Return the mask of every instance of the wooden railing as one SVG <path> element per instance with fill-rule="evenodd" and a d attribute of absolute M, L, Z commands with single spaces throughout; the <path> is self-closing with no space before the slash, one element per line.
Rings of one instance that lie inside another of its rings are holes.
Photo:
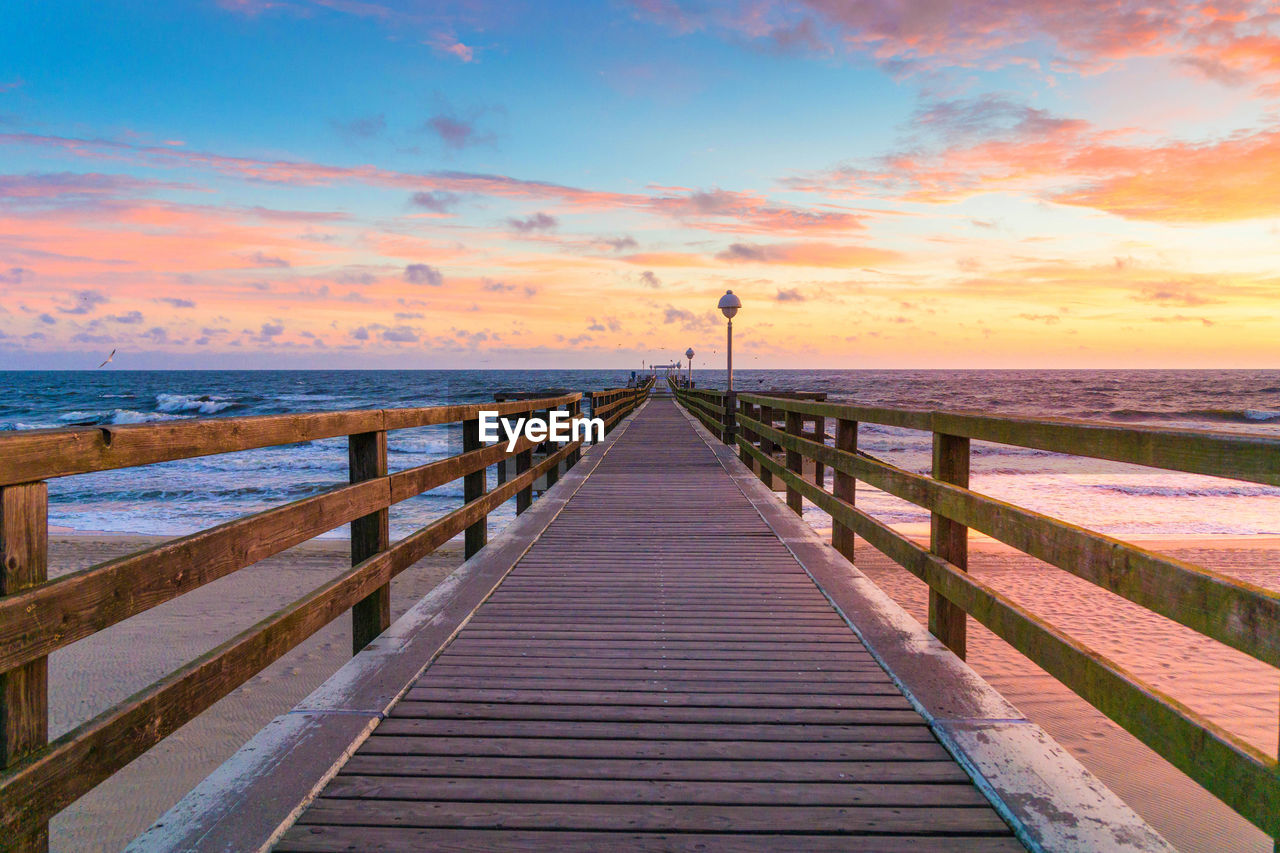
<path fill-rule="evenodd" d="M 590 416 L 600 418 L 604 421 L 607 434 L 618 422 L 646 400 L 655 380 L 651 376 L 642 385 L 631 388 L 619 388 L 590 393 Z"/>
<path fill-rule="evenodd" d="M 725 401 L 726 391 L 682 387 L 669 379 L 669 386 L 676 399 L 698 418 L 700 422 L 720 440 L 725 442 L 726 434 L 725 413 L 726 415 Z"/>
<path fill-rule="evenodd" d="M 976 440 L 1276 486 L 1280 484 L 1280 439 L 1275 436 L 1118 426 L 1104 423 L 854 406 L 739 393 L 737 414 L 739 457 L 769 484 L 775 476 L 785 483 L 788 506 L 800 513 L 805 498 L 833 518 L 832 545 L 852 561 L 857 535 L 929 585 L 929 630 L 962 657 L 966 649 L 966 614 L 973 617 L 1271 836 L 1280 836 L 1280 768 L 1275 758 L 1220 726 L 966 572 L 968 529 L 973 529 L 1271 665 L 1280 667 L 1280 591 L 1259 587 L 979 493 L 969 489 L 970 440 Z M 857 451 L 858 423 L 881 424 L 933 434 L 933 476 L 912 473 Z M 931 511 L 931 547 L 924 548 L 854 505 L 857 480 Z M 802 475 L 804 458 L 817 463 L 812 482 Z M 833 490 L 826 491 L 823 466 L 833 469 Z M 678 395 L 705 422 L 688 395 Z"/>
<path fill-rule="evenodd" d="M 347 610 L 351 610 L 354 652 L 360 650 L 390 625 L 390 580 L 461 532 L 467 558 L 487 542 L 487 514 L 515 496 L 517 513 L 531 505 L 534 481 L 545 473 L 548 484 L 579 456 L 581 441 L 549 447 L 546 457 L 534 463 L 532 442 L 522 439 L 509 454 L 505 442 L 486 446 L 479 441 L 479 411 L 518 415 L 562 408 L 577 416 L 582 395 L 577 394 L 501 403 L 198 420 L 129 426 L 25 431 L 0 437 L 0 796 L 0 825 L 6 850 L 41 850 L 47 848 L 47 822 L 51 817 Z M 192 534 L 52 580 L 47 580 L 47 479 L 342 436 L 348 437 L 350 484 Z M 48 743 L 47 655 L 56 650 L 267 557 L 350 522 L 352 568 L 188 664 Z M 456 422 L 462 425 L 463 453 L 389 474 L 387 466 L 387 432 Z M 464 505 L 393 544 L 389 536 L 389 507 L 460 478 L 464 481 Z M 517 474 L 488 491 L 485 469 L 515 456 Z"/>

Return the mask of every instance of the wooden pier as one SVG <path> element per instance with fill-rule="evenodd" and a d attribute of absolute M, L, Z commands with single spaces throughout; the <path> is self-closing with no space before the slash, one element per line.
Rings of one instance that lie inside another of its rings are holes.
<path fill-rule="evenodd" d="M 384 849 L 599 850 L 641 845 L 650 849 L 986 851 L 1021 849 L 1010 830 L 739 490 L 673 402 L 654 402 L 639 415 L 562 512 L 285 835 L 277 849 L 287 851 Z"/>
<path fill-rule="evenodd" d="M 350 611 L 357 646 L 353 659 L 299 705 L 276 719 L 131 844 L 130 851 L 600 850 L 1171 851 L 1156 832 L 963 663 L 965 613 L 980 619 L 1040 663 L 1270 831 L 1280 786 L 1276 762 L 1201 720 L 963 575 L 966 527 L 978 528 L 1267 661 L 1275 657 L 1280 597 L 967 491 L 968 437 L 1085 453 L 1268 482 L 1280 481 L 1277 441 L 839 406 L 818 399 L 675 389 L 677 399 L 646 387 L 592 393 L 590 409 L 610 426 L 601 443 L 483 445 L 476 440 L 479 411 L 494 407 L 511 416 L 582 407 L 579 393 L 478 405 L 200 421 L 132 427 L 41 431 L 0 439 L 0 538 L 6 557 L 0 600 L 0 760 L 0 824 L 18 850 L 44 850 L 48 818 L 337 616 Z M 44 580 L 44 478 L 343 435 L 349 437 L 351 484 L 51 581 Z M 60 647 L 345 522 L 353 526 L 352 568 L 258 625 L 57 739 L 45 742 L 44 656 Z M 932 478 L 889 467 L 856 453 L 857 420 L 944 429 Z M 855 533 L 922 576 L 938 595 L 926 630 L 849 562 Z M 392 625 L 385 602 L 388 580 L 460 533 L 469 559 Z M 938 518 L 930 550 L 902 538 L 852 505 L 856 478 L 928 505 Z M 387 431 L 457 423 L 462 453 L 397 472 L 386 469 Z M 460 478 L 464 505 L 395 543 L 387 535 L 387 512 L 399 501 Z M 834 518 L 833 543 L 824 542 L 798 515 L 807 498 Z M 490 539 L 486 516 L 505 501 L 516 502 L 517 520 Z M 1243 618 L 1217 619 L 1194 599 Z M 1159 597 L 1157 578 L 1183 596 Z"/>

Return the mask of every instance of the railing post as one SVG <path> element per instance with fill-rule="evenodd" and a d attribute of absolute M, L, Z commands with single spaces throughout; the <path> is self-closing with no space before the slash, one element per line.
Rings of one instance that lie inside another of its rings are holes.
<path fill-rule="evenodd" d="M 0 594 L 9 595 L 45 582 L 47 578 L 47 485 L 44 481 L 0 487 Z M 40 657 L 0 675 L 0 767 L 7 768 L 46 745 L 48 737 L 48 690 L 47 657 Z M 1 846 L 18 853 L 44 853 L 48 848 L 48 824 L 19 828 L 17 836 L 9 836 Z"/>
<path fill-rule="evenodd" d="M 390 626 L 390 583 L 380 587 L 352 607 L 352 626 L 353 654 L 358 652 Z M 385 431 L 349 435 L 349 461 L 350 483 L 387 476 L 387 437 Z M 351 521 L 351 558 L 353 567 L 389 547 L 389 510 L 383 509 Z"/>
<path fill-rule="evenodd" d="M 970 439 L 934 432 L 933 437 L 933 460 L 932 475 L 935 479 L 967 488 L 969 484 L 970 464 Z M 966 612 L 931 588 L 929 595 L 929 631 L 963 659 L 966 655 Z M 931 552 L 967 572 L 967 527 L 935 513 L 931 513 Z"/>
<path fill-rule="evenodd" d="M 487 544 L 487 514 L 478 521 L 466 528 L 464 535 L 464 559 L 469 559 Z M 486 491 L 487 467 L 463 476 L 463 496 L 464 504 L 480 498 Z M 462 448 L 464 453 L 480 449 L 484 446 L 480 439 L 478 418 L 462 421 Z"/>
<path fill-rule="evenodd" d="M 836 449 L 853 454 L 857 452 L 857 440 L 858 424 L 854 420 L 838 419 L 835 440 Z M 832 546 L 852 562 L 854 558 L 855 548 L 855 537 L 853 529 L 833 519 Z M 856 478 L 835 468 L 833 472 L 833 496 L 851 505 L 855 503 L 856 487 Z"/>
<path fill-rule="evenodd" d="M 803 474 L 803 458 L 800 452 L 788 448 L 785 452 L 786 468 L 802 478 Z M 786 433 L 799 438 L 802 432 L 803 416 L 799 413 L 788 411 L 786 415 Z M 797 515 L 802 515 L 803 507 L 803 499 L 800 492 L 788 484 L 786 488 L 786 503 Z"/>
<path fill-rule="evenodd" d="M 737 391 L 726 391 L 723 399 L 724 413 L 724 423 L 722 441 L 731 447 L 735 446 L 736 418 Z"/>
<path fill-rule="evenodd" d="M 581 403 L 580 399 L 569 404 L 568 409 L 570 414 L 571 430 L 570 435 L 572 441 L 572 422 L 581 416 Z M 576 465 L 580 458 L 580 450 L 575 450 L 566 457 L 566 471 Z"/>
<path fill-rule="evenodd" d="M 533 498 L 533 486 L 531 482 L 530 484 L 516 493 L 516 511 L 517 515 L 521 514 L 531 506 Z M 515 461 L 515 470 L 517 477 L 532 468 L 532 447 L 516 454 Z"/>
<path fill-rule="evenodd" d="M 545 474 L 546 480 L 546 486 L 548 490 L 558 482 L 559 474 L 559 462 L 547 469 Z M 545 448 L 548 455 L 552 455 L 558 450 L 558 446 L 553 444 L 549 439 L 545 443 Z M 550 417 L 551 409 L 543 411 L 544 419 L 549 423 Z"/>
<path fill-rule="evenodd" d="M 814 441 L 819 444 L 825 444 L 825 417 L 821 416 L 814 416 L 813 420 L 815 437 Z M 823 464 L 815 459 L 814 482 L 819 488 L 825 488 L 825 473 Z"/>
<path fill-rule="evenodd" d="M 775 450 L 774 442 L 768 436 L 760 434 L 760 449 L 763 455 L 772 460 Z M 774 415 L 772 407 L 761 405 L 758 411 L 758 419 L 765 425 L 772 428 Z M 773 472 L 762 465 L 759 477 L 766 487 L 773 489 Z"/>
<path fill-rule="evenodd" d="M 739 450 L 739 457 L 741 462 L 754 472 L 754 460 L 750 453 L 743 446 Z M 744 425 L 741 431 L 743 440 L 748 444 L 752 444 L 756 441 L 757 437 L 753 432 Z M 753 405 L 744 401 L 741 404 L 742 414 L 748 417 L 753 417 Z"/>

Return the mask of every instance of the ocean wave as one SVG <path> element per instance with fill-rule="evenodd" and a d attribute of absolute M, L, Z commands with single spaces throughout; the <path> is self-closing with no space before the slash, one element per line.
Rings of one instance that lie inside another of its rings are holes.
<path fill-rule="evenodd" d="M 117 409 L 110 416 L 109 423 L 119 425 L 149 423 L 153 422 L 191 419 L 194 415 L 187 415 L 171 414 L 163 412 L 142 412 L 131 410 Z"/>
<path fill-rule="evenodd" d="M 202 414 L 214 414 L 239 405 L 236 401 L 227 398 L 205 394 L 182 394 L 160 393 L 156 395 L 156 407 L 159 412 L 182 412 L 193 411 Z"/>
<path fill-rule="evenodd" d="M 1105 413 L 1110 419 L 1126 421 L 1156 420 L 1161 421 L 1205 421 L 1247 423 L 1267 422 L 1280 420 L 1280 411 L 1247 409 L 1243 410 L 1229 409 L 1191 409 L 1172 411 L 1162 411 L 1135 409 L 1118 409 Z"/>
<path fill-rule="evenodd" d="M 1096 490 L 1137 497 L 1280 497 L 1280 489 L 1257 485 L 1190 486 L 1156 485 L 1095 484 L 1088 486 Z"/>

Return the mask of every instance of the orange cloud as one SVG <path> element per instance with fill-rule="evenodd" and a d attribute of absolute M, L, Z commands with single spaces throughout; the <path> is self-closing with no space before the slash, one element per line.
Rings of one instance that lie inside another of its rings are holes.
<path fill-rule="evenodd" d="M 820 173 L 786 179 L 783 184 L 798 191 L 834 194 L 876 194 L 913 202 L 950 203 L 982 193 L 1014 192 L 1066 204 L 1089 207 L 1133 219 L 1179 222 L 1233 221 L 1280 215 L 1280 196 L 1274 189 L 1280 179 L 1280 130 L 1244 131 L 1223 139 L 1201 143 L 1169 142 L 1153 145 L 1119 144 L 1128 132 L 1101 130 L 1082 120 L 1056 118 L 1042 111 L 990 98 L 942 103 L 916 114 L 917 124 L 938 132 L 942 145 L 933 151 L 917 148 L 865 166 L 842 166 Z"/>

